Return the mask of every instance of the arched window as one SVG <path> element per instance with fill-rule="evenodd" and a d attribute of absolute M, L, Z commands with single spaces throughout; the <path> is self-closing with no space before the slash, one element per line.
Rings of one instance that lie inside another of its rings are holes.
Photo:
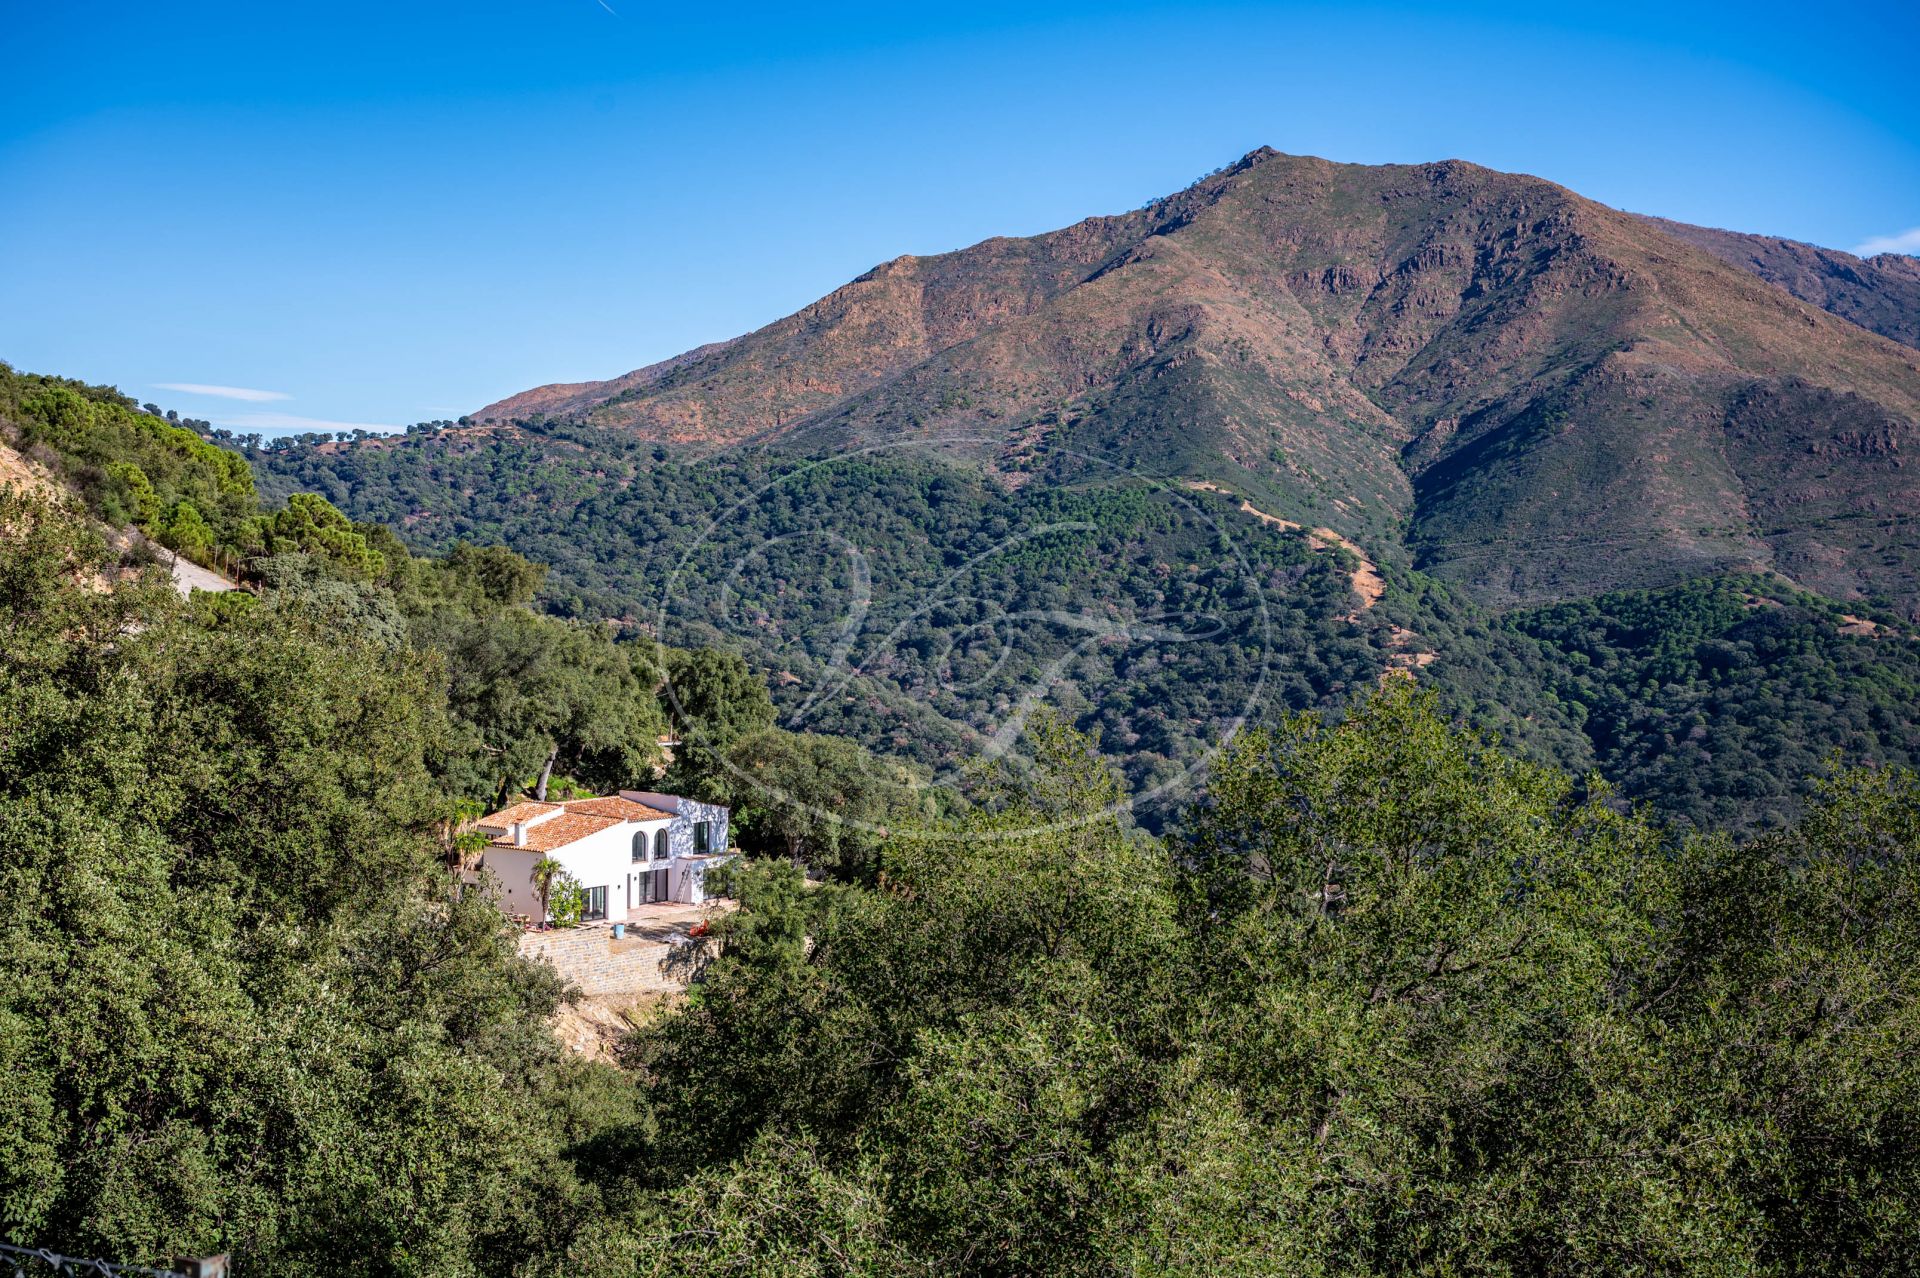
<path fill-rule="evenodd" d="M 632 862 L 638 863 L 646 861 L 647 833 L 643 830 L 635 833 L 632 841 L 631 858 Z"/>
<path fill-rule="evenodd" d="M 664 827 L 656 832 L 654 837 L 653 858 L 657 860 L 669 860 L 669 838 L 668 829 Z"/>

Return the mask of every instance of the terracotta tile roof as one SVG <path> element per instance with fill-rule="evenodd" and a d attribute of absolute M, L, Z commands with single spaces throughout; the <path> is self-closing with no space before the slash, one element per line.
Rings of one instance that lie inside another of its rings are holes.
<path fill-rule="evenodd" d="M 559 811 L 562 805 L 528 800 L 516 803 L 500 811 L 479 818 L 476 825 L 504 829 L 516 822 L 525 822 L 543 814 Z"/>
<path fill-rule="evenodd" d="M 612 796 L 567 802 L 562 805 L 568 814 L 583 814 L 627 820 L 643 821 L 669 819 L 671 814 L 616 795 Z"/>
<path fill-rule="evenodd" d="M 523 850 L 538 852 L 549 852 L 565 846 L 585 837 L 621 823 L 620 819 L 581 813 L 565 812 L 527 828 Z M 510 833 L 491 840 L 493 846 L 511 848 L 516 846 Z"/>

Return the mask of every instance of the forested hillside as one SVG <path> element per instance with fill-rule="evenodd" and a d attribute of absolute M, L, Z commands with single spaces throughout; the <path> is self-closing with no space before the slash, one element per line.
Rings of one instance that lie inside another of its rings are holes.
<path fill-rule="evenodd" d="M 1920 495 L 1910 463 L 1920 442 L 1920 363 L 1908 340 L 1919 317 L 1907 267 L 1625 215 L 1540 179 L 1462 164 L 1350 166 L 1260 149 L 1160 201 L 1048 233 L 887 262 L 787 318 L 607 381 L 540 387 L 402 439 L 306 439 L 248 452 L 263 492 L 309 491 L 434 553 L 465 539 L 502 544 L 552 566 L 541 605 L 685 645 L 734 645 L 766 676 L 786 727 L 840 732 L 943 773 L 979 754 L 1021 756 L 1021 727 L 1039 705 L 1053 706 L 1119 766 L 1152 829 L 1174 817 L 1210 752 L 1239 725 L 1306 708 L 1336 714 L 1383 678 L 1411 678 L 1530 758 L 1605 780 L 1665 818 L 1746 831 L 1791 821 L 1822 761 L 1912 763 L 1920 737 Z"/>
<path fill-rule="evenodd" d="M 751 867 L 700 998 L 633 1040 L 627 1063 L 649 1081 L 656 1127 L 629 1145 L 618 1229 L 584 1235 L 546 1272 L 1175 1275 L 1784 1273 L 1903 1272 L 1920 1202 L 1915 946 L 1919 796 L 1911 772 L 1837 780 L 1801 827 L 1742 849 L 1717 836 L 1683 843 L 1572 794 L 1567 777 L 1516 762 L 1448 729 L 1426 701 L 1396 687 L 1335 730 L 1301 719 L 1243 737 L 1222 761 L 1189 837 L 1156 846 L 1105 813 L 1118 788 L 1079 739 L 1045 727 L 1036 782 L 963 820 L 888 847 L 886 891 L 801 890 L 790 867 Z"/>
<path fill-rule="evenodd" d="M 7 709 L 0 738 L 0 1196 L 0 1232 L 13 1241 L 135 1260 L 232 1250 L 241 1273 L 482 1273 L 481 1256 L 559 1246 L 582 1185 L 562 1152 L 606 1117 L 639 1116 L 631 1094 L 612 1073 L 563 1059 L 541 1021 L 562 995 L 553 977 L 517 961 L 497 908 L 458 893 L 437 834 L 457 809 L 438 767 L 460 749 L 432 656 L 294 600 L 202 596 L 185 605 L 157 570 L 126 579 L 98 533 L 75 514 L 0 492 L 0 680 Z"/>
<path fill-rule="evenodd" d="M 268 506 L 257 501 L 245 458 L 203 436 L 204 423 L 181 426 L 107 388 L 17 372 L 0 363 L 0 421 L 11 455 L 26 458 L 73 500 L 69 529 L 102 542 L 86 552 L 99 579 L 137 581 L 156 561 L 151 541 L 229 570 L 246 590 L 195 601 L 214 621 L 270 613 L 389 652 L 416 654 L 426 661 L 446 730 L 425 754 L 450 814 L 550 785 L 601 791 L 650 780 L 666 760 L 659 742 L 676 735 L 688 740 L 670 780 L 717 796 L 727 788 L 726 752 L 774 729 L 765 684 L 728 651 L 675 649 L 588 617 L 562 618 L 531 608 L 548 569 L 492 542 L 455 541 L 435 558 L 415 557 L 387 525 L 349 519 L 317 492 L 292 492 Z M 858 750 L 861 769 L 890 778 L 900 769 Z M 778 839 L 781 831 L 763 822 L 760 838 Z"/>
<path fill-rule="evenodd" d="M 616 642 L 608 628 L 529 612 L 544 569 L 502 548 L 461 543 L 436 559 L 415 558 L 384 526 L 353 522 L 312 493 L 261 510 L 244 459 L 108 389 L 0 368 L 0 440 L 16 463 L 0 491 L 0 1004 L 0 1237 L 132 1260 L 233 1250 L 244 1273 L 505 1274 L 568 1244 L 595 1192 L 566 1152 L 599 1133 L 645 1123 L 644 1105 L 622 1074 L 562 1057 L 545 1021 L 565 997 L 551 970 L 520 961 L 499 908 L 460 883 L 461 821 L 514 794 L 657 784 L 663 736 L 686 738 L 665 783 L 719 796 L 742 769 L 878 819 L 923 808 L 919 779 L 849 743 L 773 730 L 765 685 L 730 654 Z M 809 813 L 747 802 L 735 822 L 740 842 L 852 867 L 870 852 L 860 835 L 816 828 Z M 140 533 L 233 572 L 247 589 L 181 599 Z"/>
<path fill-rule="evenodd" d="M 1523 754 L 1581 775 L 1593 770 L 1667 817 L 1743 831 L 1790 819 L 1823 761 L 1912 762 L 1920 748 L 1920 646 L 1913 626 L 1880 609 L 1822 599 L 1776 576 L 1724 575 L 1662 590 L 1612 593 L 1566 604 L 1496 613 L 1455 586 L 1391 561 L 1379 564 L 1385 594 L 1371 606 L 1354 589 L 1355 556 L 1339 546 L 1241 509 L 1241 498 L 1109 470 L 1094 479 L 1004 487 L 969 466 L 909 449 L 877 450 L 816 463 L 755 449 L 699 458 L 586 426 L 511 430 L 446 430 L 351 446 L 299 441 L 252 455 L 266 490 L 311 489 L 430 548 L 468 539 L 509 544 L 552 565 L 541 600 L 565 616 L 608 617 L 676 644 L 738 643 L 766 675 L 787 724 L 842 734 L 943 771 L 987 747 L 1029 704 L 1052 704 L 1119 764 L 1136 795 L 1170 787 L 1142 811 L 1156 826 L 1190 796 L 1177 783 L 1235 722 L 1310 708 L 1335 713 L 1384 677 L 1410 676 Z"/>
<path fill-rule="evenodd" d="M 1263 701 L 1164 840 L 1143 832 L 1094 741 L 1035 706 L 1015 750 L 933 785 L 845 740 L 778 729 L 765 683 L 734 655 L 614 641 L 603 627 L 528 613 L 542 573 L 515 554 L 465 541 L 428 560 L 315 496 L 234 519 L 289 526 L 282 541 L 227 539 L 250 591 L 179 598 L 159 568 L 110 543 L 90 479 L 159 435 L 110 391 L 22 378 L 8 425 L 22 441 L 44 403 L 99 412 L 28 452 L 92 501 L 0 486 L 0 1202 L 8 1239 L 136 1261 L 231 1251 L 236 1273 L 605 1278 L 714 1273 L 888 1276 L 1503 1272 L 1529 1275 L 1902 1272 L 1920 1216 L 1920 779 L 1901 767 L 1831 774 L 1793 824 L 1745 842 L 1715 828 L 1685 838 L 1460 728 L 1432 692 L 1358 672 L 1338 723 Z M 1356 612 L 1349 559 L 1256 520 L 1274 539 L 1247 552 L 1321 609 L 1312 625 L 1377 660 L 1366 631 L 1418 618 L 1483 689 L 1535 689 L 1590 746 L 1634 768 L 1719 699 L 1743 701 L 1746 780 L 1785 775 L 1766 704 L 1744 708 L 1745 681 L 1789 670 L 1832 699 L 1862 681 L 1884 698 L 1834 728 L 1870 740 L 1902 668 L 1865 661 L 1820 602 L 1759 578 L 1489 619 L 1439 585 L 1397 571 L 1386 599 Z M 704 982 L 633 1034 L 613 1064 L 564 1056 L 546 1022 L 566 995 L 547 968 L 518 959 L 505 917 L 451 871 L 464 805 L 529 783 L 614 785 L 647 768 L 663 721 L 684 741 L 667 781 L 735 802 L 751 859 L 724 873 L 740 909 L 715 923 Z M 1010 505 L 987 492 L 951 494 L 964 534 L 1043 515 L 1019 590 L 1063 592 L 1046 538 L 1066 536 L 1069 562 L 1194 534 L 1153 493 L 1123 487 Z M 867 518 L 920 519 L 910 501 L 958 481 L 938 470 L 854 470 L 817 477 L 837 497 L 871 487 Z"/>

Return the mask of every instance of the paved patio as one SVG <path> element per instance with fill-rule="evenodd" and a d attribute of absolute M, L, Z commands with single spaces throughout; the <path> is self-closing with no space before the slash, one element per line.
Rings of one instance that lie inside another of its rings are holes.
<path fill-rule="evenodd" d="M 712 906 L 665 903 L 629 908 L 626 923 L 627 938 L 642 938 L 662 942 L 675 933 L 684 935 L 713 908 L 724 908 L 717 902 Z M 611 930 L 611 925 L 602 921 L 585 926 Z M 618 946 L 625 942 L 614 942 Z"/>
<path fill-rule="evenodd" d="M 727 903 L 714 902 L 707 905 L 661 904 L 630 909 L 624 938 L 614 939 L 610 923 L 598 921 L 564 929 L 525 932 L 518 941 L 522 956 L 549 961 L 561 976 L 588 995 L 632 995 L 683 990 L 703 967 L 708 949 L 685 942 L 691 927 L 715 910 L 729 908 Z"/>

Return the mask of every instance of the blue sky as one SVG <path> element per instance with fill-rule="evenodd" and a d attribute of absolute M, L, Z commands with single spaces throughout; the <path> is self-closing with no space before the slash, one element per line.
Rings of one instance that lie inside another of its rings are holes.
<path fill-rule="evenodd" d="M 28 4 L 13 0 L 6 16 L 9 71 L 0 82 L 0 360 L 86 378 L 241 429 L 321 423 L 392 425 L 455 415 L 539 382 L 605 377 L 771 321 L 897 253 L 930 253 L 1137 206 L 1263 144 L 1344 161 L 1413 162 L 1453 157 L 1548 177 L 1617 207 L 1850 248 L 1876 240 L 1920 251 L 1920 99 L 1912 90 L 1920 5 L 1279 5 L 649 5 L 617 0 L 291 4 Z"/>

